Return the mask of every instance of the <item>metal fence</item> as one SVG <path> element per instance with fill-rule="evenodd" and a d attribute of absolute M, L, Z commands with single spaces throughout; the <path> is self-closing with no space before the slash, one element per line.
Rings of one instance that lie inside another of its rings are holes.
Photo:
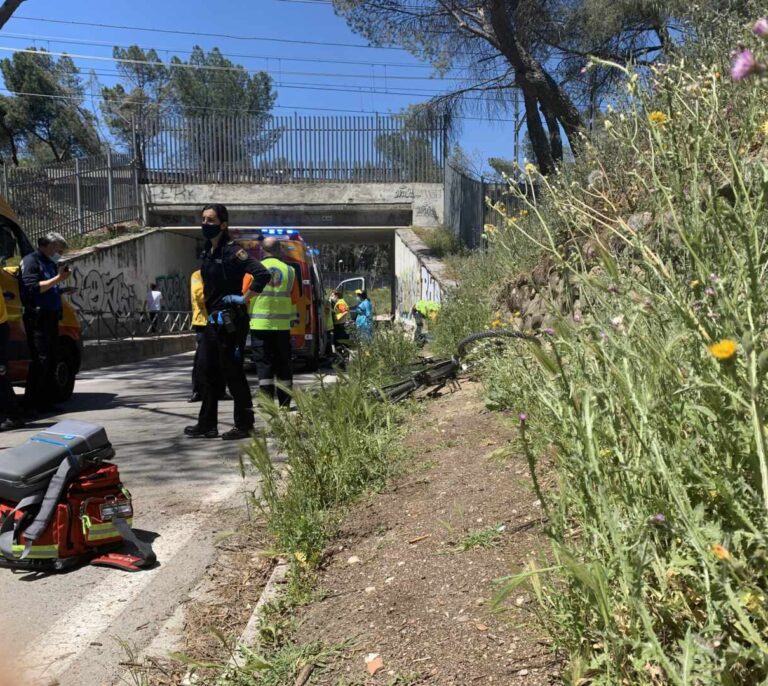
<path fill-rule="evenodd" d="M 16 213 L 22 226 L 32 239 L 51 231 L 56 231 L 68 238 L 109 225 L 138 220 L 140 216 L 137 173 L 131 155 L 109 152 L 103 155 L 50 165 L 29 167 L 3 167 L 2 182 L 3 193 Z"/>
<path fill-rule="evenodd" d="M 482 178 L 475 179 L 449 165 L 446 165 L 444 196 L 444 223 L 466 247 L 475 248 L 482 246 L 482 236 L 486 223 L 499 227 L 504 225 L 504 217 L 493 206 L 500 204 L 509 216 L 514 214 L 520 203 L 510 190 L 509 184 L 502 182 L 489 182 Z M 520 190 L 526 191 L 523 185 Z"/>
<path fill-rule="evenodd" d="M 123 313 L 118 313 L 113 311 L 91 310 L 80 310 L 78 314 L 81 324 L 81 333 L 84 341 L 91 341 L 120 340 L 158 336 L 176 335 L 191 332 L 192 313 L 188 311 L 163 311 L 156 313 L 150 313 L 146 311 L 134 311 Z"/>
<path fill-rule="evenodd" d="M 446 142 L 444 122 L 417 125 L 395 116 L 232 116 L 181 117 L 163 118 L 145 123 L 137 131 L 136 137 L 143 169 L 142 180 L 151 183 L 244 183 L 277 184 L 316 182 L 397 183 L 442 181 Z"/>

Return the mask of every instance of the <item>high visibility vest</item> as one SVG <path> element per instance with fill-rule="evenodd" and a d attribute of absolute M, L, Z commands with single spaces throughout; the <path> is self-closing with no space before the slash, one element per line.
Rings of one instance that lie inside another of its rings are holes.
<path fill-rule="evenodd" d="M 190 280 L 191 288 L 190 296 L 192 309 L 192 326 L 207 326 L 207 313 L 205 305 L 204 286 L 202 278 L 201 271 L 197 270 L 192 275 Z"/>
<path fill-rule="evenodd" d="M 292 321 L 298 318 L 295 306 L 291 299 L 294 276 L 294 271 L 286 264 L 277 258 L 268 258 L 261 261 L 271 275 L 271 279 L 263 291 L 251 300 L 250 311 L 250 329 L 255 330 L 270 330 L 275 331 L 290 330 Z"/>

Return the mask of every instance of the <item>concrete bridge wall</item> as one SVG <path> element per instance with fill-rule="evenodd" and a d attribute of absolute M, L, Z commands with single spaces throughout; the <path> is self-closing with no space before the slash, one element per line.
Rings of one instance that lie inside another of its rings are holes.
<path fill-rule="evenodd" d="M 183 311 L 190 309 L 189 288 L 189 278 L 192 272 L 198 268 L 198 241 L 183 235 L 154 230 L 137 235 L 113 240 L 76 252 L 66 260 L 73 270 L 73 276 L 66 285 L 79 289 L 69 297 L 75 307 L 82 310 L 114 311 L 123 314 L 144 308 L 148 286 L 152 282 L 157 282 L 164 296 L 163 307 L 167 310 Z"/>
<path fill-rule="evenodd" d="M 438 183 L 385 184 L 369 183 L 351 184 L 337 183 L 271 185 L 247 184 L 218 185 L 214 184 L 147 184 L 144 189 L 149 222 L 153 225 L 187 225 L 196 223 L 200 209 L 205 203 L 218 202 L 227 205 L 231 212 L 232 222 L 247 225 L 373 226 L 377 225 L 434 227 L 443 224 L 443 185 Z"/>
<path fill-rule="evenodd" d="M 394 294 L 396 319 L 411 320 L 411 308 L 419 299 L 430 300 L 440 303 L 445 299 L 449 291 L 456 283 L 448 277 L 445 265 L 438 259 L 431 256 L 427 247 L 414 231 L 409 229 L 403 229 L 396 232 L 394 238 Z"/>

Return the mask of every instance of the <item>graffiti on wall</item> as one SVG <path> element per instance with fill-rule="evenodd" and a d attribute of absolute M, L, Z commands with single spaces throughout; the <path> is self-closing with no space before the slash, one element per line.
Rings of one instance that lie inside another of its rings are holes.
<path fill-rule="evenodd" d="M 189 295 L 189 290 L 187 286 L 187 280 L 178 274 L 170 274 L 172 275 L 159 276 L 155 279 L 158 289 L 163 295 L 163 308 L 172 311 L 184 311 L 189 310 L 190 306 Z"/>
<path fill-rule="evenodd" d="M 103 273 L 96 270 L 91 270 L 86 273 L 75 267 L 70 285 L 76 289 L 70 296 L 71 303 L 78 309 L 92 311 L 113 312 L 125 315 L 137 308 L 137 301 L 134 286 L 127 283 L 123 271 L 113 276 L 109 272 Z"/>
<path fill-rule="evenodd" d="M 436 303 L 441 303 L 442 299 L 442 289 L 438 281 L 436 280 L 428 269 L 422 265 L 421 268 L 421 278 L 420 283 L 421 299 L 432 301 Z"/>

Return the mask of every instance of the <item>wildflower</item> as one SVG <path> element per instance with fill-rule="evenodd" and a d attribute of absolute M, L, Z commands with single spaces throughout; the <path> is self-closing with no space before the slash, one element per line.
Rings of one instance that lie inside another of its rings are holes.
<path fill-rule="evenodd" d="M 666 113 L 659 111 L 655 111 L 648 114 L 648 119 L 651 125 L 659 127 L 663 127 L 665 125 L 670 121 L 670 117 Z"/>
<path fill-rule="evenodd" d="M 600 338 L 604 340 L 608 338 L 608 333 L 605 331 L 600 331 L 599 334 Z"/>
<path fill-rule="evenodd" d="M 768 18 L 763 17 L 758 19 L 753 28 L 754 34 L 760 37 L 768 36 Z"/>
<path fill-rule="evenodd" d="M 528 211 L 524 209 L 520 211 L 519 216 L 520 218 L 524 218 L 528 216 L 529 212 Z"/>
<path fill-rule="evenodd" d="M 731 359 L 736 353 L 737 349 L 737 341 L 730 339 L 723 339 L 708 346 L 708 350 L 712 356 L 719 360 L 724 361 Z"/>
<path fill-rule="evenodd" d="M 704 290 L 704 294 L 709 297 L 715 297 L 716 293 L 715 289 L 711 288 L 712 287 L 708 287 Z"/>
<path fill-rule="evenodd" d="M 537 171 L 537 166 L 529 162 L 525 164 L 525 173 L 530 176 L 530 175 L 534 175 Z"/>
<path fill-rule="evenodd" d="M 710 281 L 713 283 L 715 283 L 719 282 L 719 278 L 715 273 L 711 273 L 709 276 Z"/>
<path fill-rule="evenodd" d="M 307 559 L 305 553 L 299 551 L 294 552 L 294 557 L 301 567 L 307 568 Z"/>
<path fill-rule="evenodd" d="M 760 593 L 756 593 L 750 590 L 744 590 L 740 595 L 740 599 L 744 607 L 749 611 L 753 613 L 759 611 L 765 602 L 765 596 Z"/>
<path fill-rule="evenodd" d="M 622 329 L 624 322 L 624 315 L 619 315 L 611 318 L 611 326 L 618 330 Z"/>
<path fill-rule="evenodd" d="M 604 128 L 606 131 L 611 129 L 613 126 L 612 122 L 609 120 L 607 119 L 603 121 Z"/>
<path fill-rule="evenodd" d="M 666 525 L 667 521 L 665 515 L 662 513 L 657 513 L 649 518 L 649 523 L 655 526 L 662 527 Z"/>
<path fill-rule="evenodd" d="M 574 322 L 578 323 L 582 321 L 582 317 L 580 313 L 576 312 L 575 314 L 574 312 L 573 318 Z"/>
<path fill-rule="evenodd" d="M 693 280 L 690 285 L 691 289 L 695 289 L 694 290 L 700 287 L 701 283 L 698 279 L 694 280 Z"/>
<path fill-rule="evenodd" d="M 492 321 L 490 325 L 492 329 L 498 329 L 502 327 L 503 323 L 503 321 L 499 318 L 497 318 Z"/>
<path fill-rule="evenodd" d="M 759 128 L 759 133 L 763 135 L 761 136 L 768 137 L 768 119 L 761 124 Z"/>
<path fill-rule="evenodd" d="M 552 327 L 548 327 L 543 329 L 542 330 L 543 333 L 549 336 L 553 336 L 555 335 L 555 331 Z"/>
<path fill-rule="evenodd" d="M 520 413 L 519 413 L 518 417 L 521 423 L 525 424 L 526 423 L 528 419 L 528 415 L 526 413 L 522 412 Z"/>
<path fill-rule="evenodd" d="M 727 561 L 731 560 L 731 555 L 729 551 L 725 547 L 720 544 L 712 544 L 712 552 L 715 557 L 719 560 L 723 561 Z"/>
<path fill-rule="evenodd" d="M 758 63 L 753 54 L 750 50 L 745 49 L 734 54 L 731 71 L 731 76 L 734 81 L 740 81 L 763 69 Z"/>

